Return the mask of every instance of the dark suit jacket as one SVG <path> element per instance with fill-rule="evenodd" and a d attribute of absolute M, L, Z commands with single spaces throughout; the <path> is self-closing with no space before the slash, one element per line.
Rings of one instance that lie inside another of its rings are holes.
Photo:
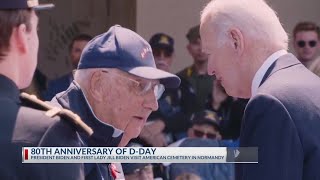
<path fill-rule="evenodd" d="M 31 106 L 22 99 L 19 99 L 19 90 L 13 81 L 2 75 L 0 75 L 0 148 L 0 179 L 3 180 L 28 180 L 32 180 L 36 179 L 47 180 L 56 179 L 60 180 L 64 179 L 77 180 L 86 179 L 82 172 L 80 171 L 84 169 L 83 164 L 26 164 L 22 163 L 22 147 L 47 146 L 80 146 L 77 142 L 78 137 L 76 132 L 73 127 L 63 119 L 57 116 L 52 118 L 45 115 L 45 111 L 39 110 Z M 49 132 L 57 128 L 57 130 L 55 134 Z"/>
<path fill-rule="evenodd" d="M 258 94 L 251 98 L 246 108 L 240 136 L 240 146 L 255 146 L 259 148 L 259 164 L 242 164 L 237 166 L 237 180 L 248 180 L 315 180 L 320 179 L 320 79 L 303 66 L 292 54 L 288 54 L 279 58 L 268 70 L 258 90 Z"/>
<path fill-rule="evenodd" d="M 234 165 L 230 163 L 220 164 L 222 163 L 172 163 L 171 165 L 170 163 L 169 173 L 170 179 L 175 179 L 180 175 L 187 172 L 188 173 L 193 173 L 201 177 L 202 180 L 234 180 Z M 223 147 L 228 145 L 223 141 L 199 138 L 184 138 L 171 145 L 173 147 L 177 147 L 175 146 L 182 147 Z"/>
<path fill-rule="evenodd" d="M 57 79 L 49 81 L 47 90 L 44 94 L 44 100 L 50 101 L 55 95 L 61 92 L 66 90 L 69 86 L 73 80 L 73 76 L 72 72 L 69 73 Z"/>

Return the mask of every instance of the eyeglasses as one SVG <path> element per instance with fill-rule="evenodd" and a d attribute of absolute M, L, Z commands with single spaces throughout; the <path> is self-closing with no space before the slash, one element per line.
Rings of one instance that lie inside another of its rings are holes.
<path fill-rule="evenodd" d="M 305 47 L 308 42 L 309 47 L 315 47 L 317 45 L 317 41 L 313 40 L 307 42 L 302 40 L 301 40 L 297 42 L 297 45 L 301 48 Z"/>
<path fill-rule="evenodd" d="M 205 136 L 210 139 L 216 139 L 217 137 L 217 135 L 216 134 L 203 132 L 199 130 L 193 129 L 194 135 L 199 138 L 201 138 Z"/>
<path fill-rule="evenodd" d="M 119 74 L 113 73 L 113 75 L 117 75 L 118 76 L 129 80 L 135 83 L 136 91 L 135 91 L 137 95 L 142 96 L 146 95 L 149 91 L 153 89 L 154 94 L 157 100 L 159 100 L 160 99 L 162 95 L 165 90 L 165 88 L 163 84 L 156 83 L 151 81 L 142 81 L 140 82 L 130 78 L 123 76 Z M 107 73 L 109 73 L 109 71 L 103 70 L 102 71 L 102 72 Z"/>

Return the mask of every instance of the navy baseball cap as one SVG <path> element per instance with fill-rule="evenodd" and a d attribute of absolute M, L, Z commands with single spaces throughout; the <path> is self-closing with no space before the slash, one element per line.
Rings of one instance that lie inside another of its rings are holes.
<path fill-rule="evenodd" d="M 186 36 L 189 41 L 189 42 L 193 42 L 197 40 L 199 37 L 200 39 L 200 34 L 199 29 L 200 31 L 200 25 L 197 25 L 189 29 L 188 34 L 187 32 Z"/>
<path fill-rule="evenodd" d="M 106 32 L 93 38 L 86 46 L 83 51 L 78 65 L 78 69 L 99 68 L 116 68 L 129 73 L 143 78 L 150 79 L 159 79 L 162 84 L 169 88 L 177 88 L 180 84 L 180 78 L 173 74 L 157 69 L 155 63 L 151 48 L 148 42 L 136 33 L 126 28 L 124 28 L 119 25 L 113 26 Z"/>
<path fill-rule="evenodd" d="M 207 124 L 211 125 L 216 128 L 216 129 L 220 131 L 220 124 L 221 120 L 215 112 L 208 110 L 204 110 L 192 114 L 191 118 L 190 118 L 192 126 L 193 125 L 198 125 Z"/>
<path fill-rule="evenodd" d="M 1 0 L 0 6 L 0 10 L 5 10 L 22 9 L 28 9 L 39 10 L 50 9 L 54 7 L 54 4 L 50 3 L 44 4 L 39 4 L 39 1 L 37 0 Z"/>
<path fill-rule="evenodd" d="M 162 33 L 157 33 L 150 38 L 149 42 L 152 48 L 153 49 L 157 48 L 164 49 L 168 50 L 171 54 L 174 50 L 174 42 L 173 38 L 166 34 Z"/>

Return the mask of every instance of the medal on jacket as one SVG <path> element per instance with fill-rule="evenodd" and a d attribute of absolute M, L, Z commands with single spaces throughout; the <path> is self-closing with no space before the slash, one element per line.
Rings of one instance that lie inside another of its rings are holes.
<path fill-rule="evenodd" d="M 117 178 L 117 173 L 120 173 L 117 169 L 115 165 L 114 164 L 110 164 L 109 168 L 111 172 L 112 177 L 115 179 Z"/>

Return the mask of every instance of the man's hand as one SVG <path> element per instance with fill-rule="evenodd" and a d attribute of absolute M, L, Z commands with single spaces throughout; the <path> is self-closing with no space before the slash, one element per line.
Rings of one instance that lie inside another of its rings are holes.
<path fill-rule="evenodd" d="M 148 130 L 146 131 L 150 131 L 150 133 L 154 134 L 152 135 L 158 134 L 162 132 L 164 130 L 165 126 L 164 122 L 162 120 L 158 119 L 159 120 L 156 120 L 149 122 L 146 123 L 143 129 Z"/>
<path fill-rule="evenodd" d="M 161 119 L 153 121 L 147 123 L 142 130 L 139 137 L 141 138 L 149 144 L 155 147 L 167 146 L 167 144 L 164 133 L 161 132 L 165 129 L 165 125 Z"/>
<path fill-rule="evenodd" d="M 228 96 L 225 91 L 220 82 L 216 80 L 214 83 L 212 93 L 212 97 L 213 101 L 212 102 L 212 106 L 214 110 L 218 110 L 223 102 L 227 99 Z"/>

